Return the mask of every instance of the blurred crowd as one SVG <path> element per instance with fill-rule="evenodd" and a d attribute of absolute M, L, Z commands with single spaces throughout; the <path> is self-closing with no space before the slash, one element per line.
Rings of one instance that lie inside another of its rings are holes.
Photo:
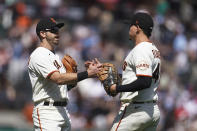
<path fill-rule="evenodd" d="M 125 57 L 134 45 L 128 38 L 129 25 L 124 24 L 124 20 L 129 18 L 135 12 L 139 10 L 146 10 L 150 12 L 154 19 L 155 25 L 151 39 L 160 50 L 162 57 L 162 70 L 160 85 L 158 89 L 159 101 L 161 116 L 158 131 L 197 131 L 197 34 L 197 18 L 195 15 L 197 12 L 197 1 L 193 0 L 105 0 L 1 0 L 0 3 L 0 111 L 4 109 L 15 110 L 21 110 L 31 124 L 32 95 L 31 86 L 27 70 L 28 59 L 31 52 L 38 46 L 39 42 L 35 32 L 35 28 L 39 18 L 52 17 L 61 22 L 64 22 L 66 26 L 60 31 L 60 42 L 56 52 L 61 56 L 67 53 L 74 58 L 79 66 L 79 71 L 84 70 L 84 61 L 97 58 L 102 62 L 110 62 L 116 65 L 120 73 L 123 62 Z M 72 89 L 69 93 L 70 99 L 68 109 L 71 116 L 73 130 L 109 130 L 114 117 L 119 109 L 120 104 L 118 96 L 114 98 L 108 97 L 104 91 L 100 82 L 96 79 L 88 79 L 78 83 L 77 88 Z"/>

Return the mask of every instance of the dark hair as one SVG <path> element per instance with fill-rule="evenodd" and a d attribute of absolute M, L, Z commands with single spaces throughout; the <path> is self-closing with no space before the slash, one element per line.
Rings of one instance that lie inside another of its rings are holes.
<path fill-rule="evenodd" d="M 147 37 L 149 38 L 151 36 L 152 32 L 152 30 L 148 30 L 142 29 L 142 30 Z"/>

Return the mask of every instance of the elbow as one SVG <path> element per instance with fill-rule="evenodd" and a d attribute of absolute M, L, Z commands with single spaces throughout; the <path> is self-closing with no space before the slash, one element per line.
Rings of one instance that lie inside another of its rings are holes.
<path fill-rule="evenodd" d="M 60 80 L 56 80 L 55 83 L 59 85 L 61 85 L 66 84 L 64 82 Z"/>
<path fill-rule="evenodd" d="M 57 76 L 52 79 L 51 80 L 58 85 L 62 85 L 66 84 L 65 80 L 61 79 L 61 78 L 60 74 L 59 76 Z"/>
<path fill-rule="evenodd" d="M 51 80 L 58 85 L 63 85 L 64 84 L 62 80 L 58 78 Z"/>

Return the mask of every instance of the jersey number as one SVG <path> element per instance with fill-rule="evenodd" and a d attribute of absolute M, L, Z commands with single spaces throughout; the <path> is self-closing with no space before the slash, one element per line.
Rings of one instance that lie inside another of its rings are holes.
<path fill-rule="evenodd" d="M 153 77 L 155 81 L 155 84 L 158 79 L 159 79 L 160 69 L 160 64 L 158 64 L 154 72 L 153 73 Z"/>
<path fill-rule="evenodd" d="M 127 66 L 127 62 L 125 60 L 122 66 L 122 69 L 124 72 Z"/>
<path fill-rule="evenodd" d="M 60 67 L 61 67 L 55 59 L 53 63 L 54 65 L 58 70 Z"/>

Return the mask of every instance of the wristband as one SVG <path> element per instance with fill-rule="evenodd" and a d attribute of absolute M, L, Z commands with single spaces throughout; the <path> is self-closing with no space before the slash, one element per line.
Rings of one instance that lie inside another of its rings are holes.
<path fill-rule="evenodd" d="M 88 72 L 86 71 L 82 72 L 81 72 L 77 74 L 77 81 L 80 81 L 85 79 L 88 78 Z"/>

